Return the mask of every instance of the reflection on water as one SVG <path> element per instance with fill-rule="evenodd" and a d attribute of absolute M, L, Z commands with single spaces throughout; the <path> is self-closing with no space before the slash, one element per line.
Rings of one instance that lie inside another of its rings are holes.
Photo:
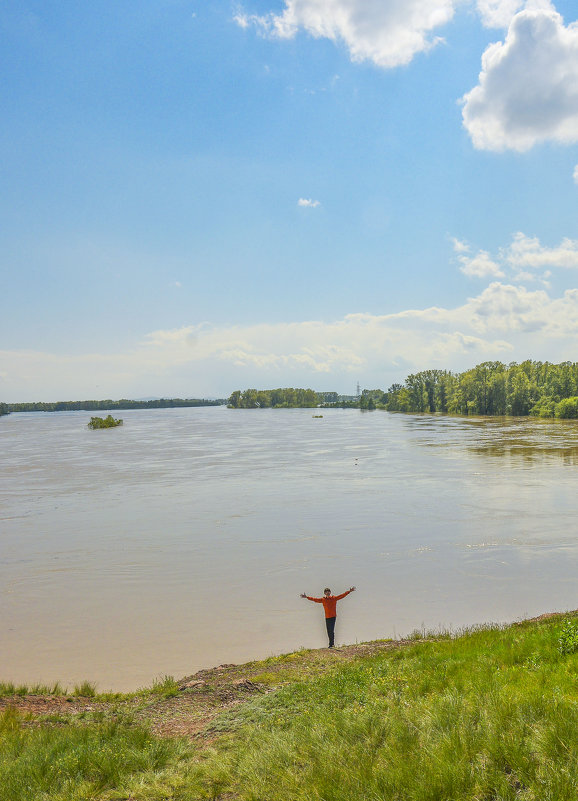
<path fill-rule="evenodd" d="M 94 432 L 86 429 L 89 413 L 16 414 L 0 419 L 0 680 L 97 680 L 102 688 L 132 688 L 166 672 L 181 675 L 216 663 L 239 661 L 324 642 L 322 618 L 298 598 L 300 592 L 319 593 L 326 584 L 339 591 L 355 583 L 359 590 L 340 604 L 337 634 L 342 642 L 405 634 L 416 627 L 457 626 L 488 620 L 511 620 L 553 609 L 575 608 L 574 581 L 577 555 L 575 469 L 578 452 L 578 426 L 575 422 L 504 418 L 463 418 L 325 409 L 323 418 L 314 418 L 311 410 L 237 410 L 211 409 L 127 410 L 122 428 Z"/>
<path fill-rule="evenodd" d="M 572 420 L 544 420 L 540 419 L 503 417 L 499 418 L 455 418 L 429 415 L 411 417 L 410 428 L 423 435 L 418 442 L 425 447 L 465 447 L 471 452 L 484 457 L 493 457 L 526 463 L 540 461 L 547 459 L 560 459 L 566 464 L 574 466 L 578 459 L 578 424 Z M 439 441 L 442 429 L 446 438 L 443 442 Z"/>

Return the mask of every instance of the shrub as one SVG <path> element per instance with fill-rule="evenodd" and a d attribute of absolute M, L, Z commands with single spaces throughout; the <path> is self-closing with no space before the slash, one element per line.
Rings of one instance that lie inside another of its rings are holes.
<path fill-rule="evenodd" d="M 561 654 L 572 654 L 578 652 L 578 624 L 569 622 L 560 631 L 558 642 L 558 648 Z"/>
<path fill-rule="evenodd" d="M 123 425 L 123 420 L 114 418 L 109 414 L 106 418 L 96 417 L 91 417 L 88 427 L 92 429 L 98 429 L 109 428 L 118 426 Z"/>
<path fill-rule="evenodd" d="M 557 418 L 568 419 L 573 419 L 578 418 L 578 397 L 570 397 L 562 400 L 555 406 L 555 415 Z"/>

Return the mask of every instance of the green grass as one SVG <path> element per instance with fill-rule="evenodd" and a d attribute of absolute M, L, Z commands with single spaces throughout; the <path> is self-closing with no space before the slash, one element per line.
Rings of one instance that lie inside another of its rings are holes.
<path fill-rule="evenodd" d="M 44 685 L 40 684 L 32 685 L 16 685 L 11 682 L 0 682 L 0 697 L 22 696 L 29 695 L 52 695 L 56 696 L 67 695 L 66 689 L 61 686 L 58 682 L 51 685 Z"/>
<path fill-rule="evenodd" d="M 126 799 L 145 801 L 190 801 L 225 798 L 246 801 L 569 801 L 578 798 L 578 618 L 568 617 L 508 627 L 477 628 L 452 637 L 445 632 L 428 639 L 423 634 L 412 644 L 347 663 L 332 662 L 323 674 L 306 669 L 307 652 L 275 657 L 250 667 L 273 681 L 273 666 L 296 667 L 298 680 L 247 703 L 233 706 L 211 723 L 214 745 L 202 751 L 175 740 L 160 740 L 122 718 L 115 722 L 96 717 L 90 720 L 39 725 L 6 711 L 0 725 L 0 801 L 76 801 Z M 177 691 L 173 678 L 158 679 L 152 692 L 168 698 Z"/>
<path fill-rule="evenodd" d="M 432 642 L 424 641 L 399 651 L 361 660 L 353 665 L 345 665 L 316 680 L 290 686 L 223 719 L 221 727 L 232 731 L 198 769 L 188 798 L 217 797 L 220 792 L 234 792 L 247 801 L 441 801 L 561 801 L 578 798 L 578 655 L 560 653 L 560 639 L 565 628 L 559 622 L 472 631 L 457 638 Z"/>
<path fill-rule="evenodd" d="M 129 790 L 124 790 L 133 782 L 149 786 L 148 797 L 166 769 L 175 767 L 187 751 L 179 741 L 159 740 L 144 729 L 120 722 L 94 723 L 90 726 L 72 725 L 34 726 L 10 707 L 0 717 L 0 801 L 85 801 L 104 798 L 130 798 Z"/>
<path fill-rule="evenodd" d="M 179 694 L 179 683 L 175 680 L 173 676 L 166 675 L 155 680 L 151 687 L 145 687 L 138 691 L 138 695 L 145 697 L 152 695 L 155 696 L 159 696 L 162 698 L 170 698 Z"/>

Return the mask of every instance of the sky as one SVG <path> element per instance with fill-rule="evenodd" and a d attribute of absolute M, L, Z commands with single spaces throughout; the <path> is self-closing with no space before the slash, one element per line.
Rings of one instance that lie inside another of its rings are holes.
<path fill-rule="evenodd" d="M 413 372 L 431 368 L 460 371 L 486 360 L 578 360 L 578 7 L 574 0 L 339 0 L 141 0 L 137 3 L 67 0 L 0 2 L 0 401 L 165 397 L 227 397 L 234 389 L 298 386 L 353 395 L 356 386 L 385 389 Z"/>

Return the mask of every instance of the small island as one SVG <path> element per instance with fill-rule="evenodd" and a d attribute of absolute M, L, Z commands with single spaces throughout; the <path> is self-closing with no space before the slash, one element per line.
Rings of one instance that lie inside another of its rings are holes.
<path fill-rule="evenodd" d="M 98 417 L 91 417 L 88 427 L 93 430 L 99 429 L 110 428 L 119 426 L 123 425 L 123 420 L 114 418 L 109 414 L 106 418 Z"/>

